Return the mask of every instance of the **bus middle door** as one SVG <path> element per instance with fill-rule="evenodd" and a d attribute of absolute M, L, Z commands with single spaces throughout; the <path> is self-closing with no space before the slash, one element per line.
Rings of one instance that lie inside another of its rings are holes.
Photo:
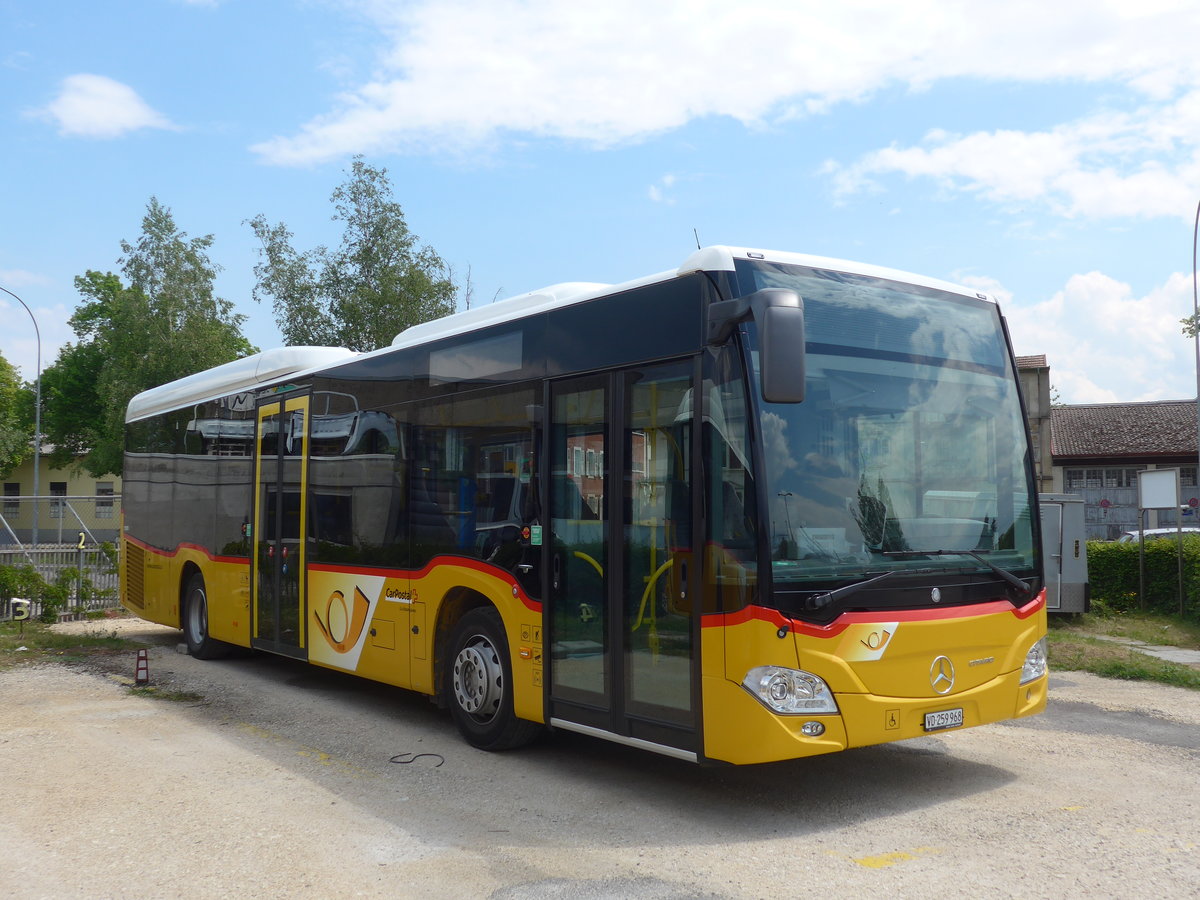
<path fill-rule="evenodd" d="M 253 589 L 251 643 L 253 647 L 299 658 L 306 658 L 304 577 L 306 534 L 306 494 L 309 397 L 305 395 L 260 404 L 257 419 L 253 564 L 252 583 Z"/>
<path fill-rule="evenodd" d="M 694 759 L 697 750 L 697 613 L 689 600 L 693 551 L 691 398 L 694 362 L 685 360 L 553 382 L 551 394 L 548 578 L 549 694 L 551 723 L 569 730 L 598 733 L 620 742 Z"/>

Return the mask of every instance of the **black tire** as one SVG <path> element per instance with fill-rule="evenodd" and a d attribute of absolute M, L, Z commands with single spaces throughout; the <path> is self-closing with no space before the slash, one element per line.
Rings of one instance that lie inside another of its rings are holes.
<path fill-rule="evenodd" d="M 457 727 L 468 743 L 479 749 L 491 751 L 510 749 L 529 743 L 540 734 L 542 727 L 537 723 L 517 718 L 513 712 L 512 670 L 505 631 L 499 613 L 492 607 L 482 607 L 470 611 L 457 623 L 451 635 L 444 677 L 444 694 Z"/>
<path fill-rule="evenodd" d="M 234 649 L 233 645 L 212 638 L 208 632 L 207 594 L 203 577 L 198 571 L 188 580 L 181 609 L 181 622 L 189 654 L 198 659 L 207 660 L 220 658 L 227 655 Z"/>

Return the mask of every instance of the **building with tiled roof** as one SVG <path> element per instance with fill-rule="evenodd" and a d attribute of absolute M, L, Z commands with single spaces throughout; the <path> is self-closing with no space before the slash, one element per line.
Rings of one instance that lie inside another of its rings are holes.
<path fill-rule="evenodd" d="M 1196 490 L 1197 460 L 1197 401 L 1186 400 L 1058 406 L 1051 409 L 1051 443 L 1056 490 L 1084 496 L 1088 538 L 1112 540 L 1123 532 L 1137 530 L 1139 513 L 1138 472 L 1150 469 L 1178 469 L 1180 474 L 1180 502 L 1188 507 L 1182 523 L 1195 526 L 1200 517 L 1194 510 L 1200 507 L 1200 491 Z M 1176 524 L 1175 510 L 1147 510 L 1143 527 L 1168 527 Z"/>
<path fill-rule="evenodd" d="M 1183 525 L 1200 525 L 1200 491 L 1197 487 L 1197 401 L 1191 399 L 1164 401 L 1069 405 L 1052 405 L 1049 368 L 1045 354 L 1016 357 L 1033 442 L 1040 493 L 1064 493 L 1082 496 L 1085 502 L 1085 519 L 1088 539 L 1113 540 L 1126 531 L 1137 531 L 1139 515 L 1138 472 L 1153 469 L 1179 469 L 1181 504 L 1188 508 L 1183 514 Z M 1176 510 L 1146 510 L 1144 527 L 1169 527 L 1177 524 Z"/>

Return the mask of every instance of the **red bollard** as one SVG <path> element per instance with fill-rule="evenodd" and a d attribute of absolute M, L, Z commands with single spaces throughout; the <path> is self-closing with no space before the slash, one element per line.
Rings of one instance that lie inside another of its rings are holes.
<path fill-rule="evenodd" d="M 138 649 L 135 680 L 136 685 L 143 685 L 149 683 L 148 663 L 148 654 L 146 649 Z"/>

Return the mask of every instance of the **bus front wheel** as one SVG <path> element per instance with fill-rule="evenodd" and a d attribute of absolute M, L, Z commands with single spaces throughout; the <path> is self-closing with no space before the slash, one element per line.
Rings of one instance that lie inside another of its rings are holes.
<path fill-rule="evenodd" d="M 444 693 L 457 726 L 468 743 L 477 748 L 491 751 L 509 749 L 528 743 L 540 733 L 541 727 L 536 723 L 517 718 L 513 712 L 512 670 L 503 623 L 499 614 L 493 607 L 473 609 L 462 617 L 452 632 L 445 675 Z"/>
<path fill-rule="evenodd" d="M 232 648 L 229 644 L 212 638 L 208 632 L 208 611 L 207 596 L 203 576 L 197 572 L 187 581 L 182 612 L 182 621 L 185 639 L 189 654 L 198 659 L 214 659 L 227 655 Z"/>

